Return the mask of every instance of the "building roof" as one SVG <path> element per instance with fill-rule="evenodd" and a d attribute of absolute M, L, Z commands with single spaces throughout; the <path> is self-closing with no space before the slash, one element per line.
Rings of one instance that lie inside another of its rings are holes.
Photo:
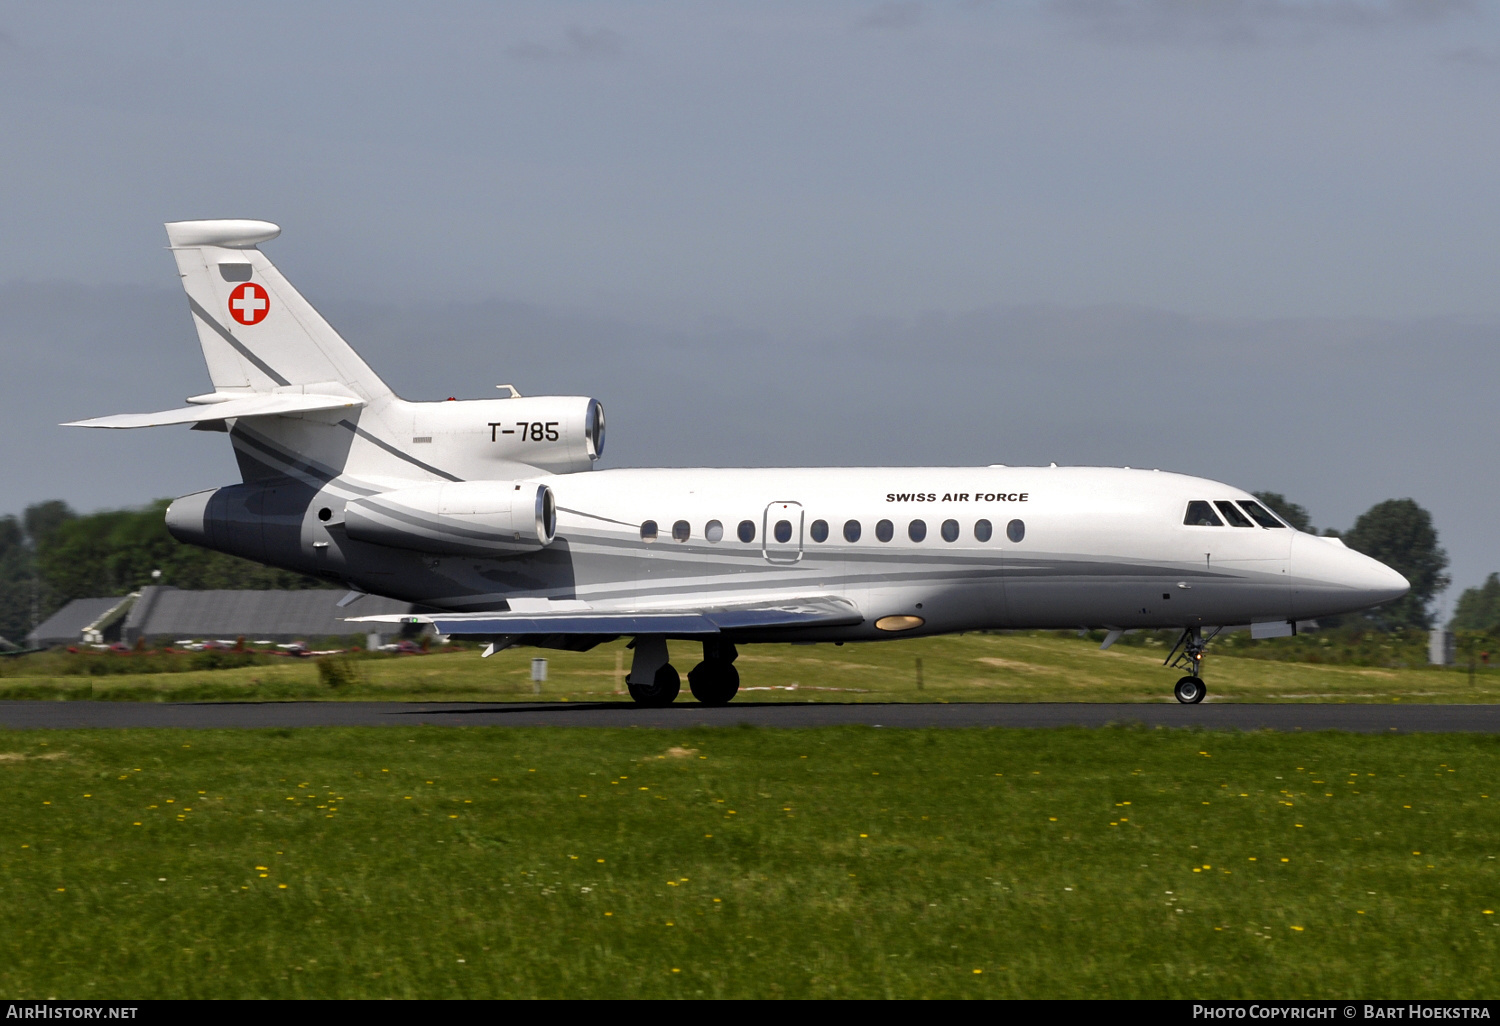
<path fill-rule="evenodd" d="M 78 644 L 85 629 L 123 603 L 134 600 L 123 622 L 122 640 L 131 643 L 142 637 L 154 639 L 216 639 L 240 637 L 285 641 L 365 633 L 371 625 L 346 622 L 345 616 L 410 613 L 412 603 L 367 594 L 341 609 L 337 604 L 347 593 L 336 590 L 184 590 L 163 586 L 150 586 L 133 596 L 77 599 L 49 618 L 27 637 L 30 644 L 37 647 Z M 375 628 L 382 633 L 394 633 L 394 627 L 382 624 Z"/>
<path fill-rule="evenodd" d="M 367 594 L 343 609 L 336 605 L 346 593 L 338 590 L 217 590 L 189 591 L 168 587 L 145 587 L 125 623 L 125 637 L 173 638 L 221 638 L 241 636 L 279 640 L 364 633 L 368 625 L 348 623 L 343 617 L 411 612 L 411 603 Z"/>
<path fill-rule="evenodd" d="M 44 647 L 77 644 L 81 641 L 84 629 L 92 625 L 129 597 L 123 596 L 84 598 L 73 600 L 48 618 L 27 635 L 27 642 L 32 647 Z"/>

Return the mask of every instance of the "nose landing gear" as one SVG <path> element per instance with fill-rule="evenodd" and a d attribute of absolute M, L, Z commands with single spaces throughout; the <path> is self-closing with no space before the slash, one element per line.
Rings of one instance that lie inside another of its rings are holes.
<path fill-rule="evenodd" d="M 1182 636 L 1164 661 L 1165 666 L 1188 668 L 1189 675 L 1180 678 L 1174 688 L 1174 695 L 1181 704 L 1199 704 L 1206 695 L 1207 689 L 1201 675 L 1204 648 L 1223 628 L 1215 628 L 1205 637 L 1201 627 L 1193 626 L 1185 629 Z"/>
<path fill-rule="evenodd" d="M 1195 676 L 1183 676 L 1174 687 L 1174 695 L 1181 704 L 1198 704 L 1206 694 L 1206 687 L 1203 681 Z"/>

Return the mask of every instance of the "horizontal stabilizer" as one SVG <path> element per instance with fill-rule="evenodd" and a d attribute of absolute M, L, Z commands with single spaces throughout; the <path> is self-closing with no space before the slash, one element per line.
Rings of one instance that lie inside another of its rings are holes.
<path fill-rule="evenodd" d="M 439 634 L 464 636 L 525 635 L 711 635 L 732 630 L 856 625 L 864 618 L 850 602 L 829 595 L 761 604 L 649 610 L 580 610 L 575 608 L 556 612 L 508 611 L 406 615 L 388 615 L 348 618 L 350 622 L 430 623 Z"/>
<path fill-rule="evenodd" d="M 220 401 L 206 401 L 209 397 L 192 406 L 153 413 L 115 415 L 66 423 L 61 426 L 123 429 L 182 424 L 256 416 L 270 416 L 361 407 L 365 404 L 362 400 L 344 396 L 292 393 L 259 393 L 240 396 L 231 394 Z"/>

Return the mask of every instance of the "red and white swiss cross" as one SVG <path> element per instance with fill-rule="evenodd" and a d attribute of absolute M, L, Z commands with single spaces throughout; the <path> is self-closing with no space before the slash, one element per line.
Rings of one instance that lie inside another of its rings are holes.
<path fill-rule="evenodd" d="M 230 294 L 229 311 L 234 320 L 245 325 L 253 325 L 263 320 L 269 312 L 270 303 L 268 294 L 264 288 L 252 282 L 246 282 L 233 289 Z"/>

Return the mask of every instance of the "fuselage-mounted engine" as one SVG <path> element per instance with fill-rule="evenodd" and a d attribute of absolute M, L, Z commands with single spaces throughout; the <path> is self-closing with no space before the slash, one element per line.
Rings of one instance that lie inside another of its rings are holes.
<path fill-rule="evenodd" d="M 428 484 L 379 493 L 350 501 L 344 510 L 344 527 L 349 539 L 397 548 L 447 554 L 491 557 L 537 551 L 552 543 L 556 532 L 556 503 L 550 486 L 522 481 L 469 481 L 465 482 Z"/>
<path fill-rule="evenodd" d="M 467 480 L 516 476 L 511 468 L 520 465 L 557 475 L 587 471 L 602 455 L 604 443 L 604 411 L 598 400 L 586 397 L 540 396 L 499 399 L 393 404 L 387 418 L 410 418 L 410 452 L 419 458 L 428 458 Z"/>

